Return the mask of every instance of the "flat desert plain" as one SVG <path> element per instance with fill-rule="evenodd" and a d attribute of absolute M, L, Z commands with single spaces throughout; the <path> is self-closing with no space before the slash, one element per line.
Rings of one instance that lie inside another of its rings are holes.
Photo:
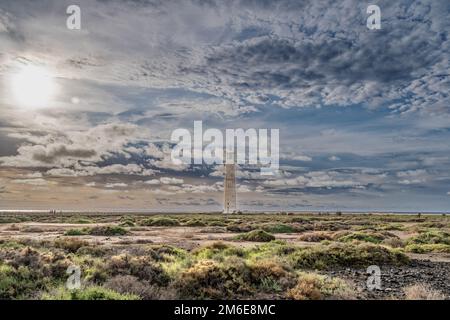
<path fill-rule="evenodd" d="M 448 215 L 392 214 L 293 213 L 224 215 L 220 214 L 138 214 L 98 213 L 20 213 L 2 212 L 0 216 L 0 299 L 300 299 L 450 299 L 450 219 Z"/>

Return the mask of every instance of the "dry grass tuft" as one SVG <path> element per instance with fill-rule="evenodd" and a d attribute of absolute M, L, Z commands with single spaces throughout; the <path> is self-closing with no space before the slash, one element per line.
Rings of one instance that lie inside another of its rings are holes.
<path fill-rule="evenodd" d="M 407 300 L 444 300 L 445 296 L 439 291 L 433 289 L 429 286 L 425 284 L 416 284 L 404 288 L 405 298 Z"/>
<path fill-rule="evenodd" d="M 333 278 L 313 273 L 301 273 L 297 281 L 297 285 L 289 290 L 286 295 L 287 298 L 297 300 L 312 300 L 335 299 L 354 299 L 355 297 L 353 291 L 345 281 L 339 278 Z"/>

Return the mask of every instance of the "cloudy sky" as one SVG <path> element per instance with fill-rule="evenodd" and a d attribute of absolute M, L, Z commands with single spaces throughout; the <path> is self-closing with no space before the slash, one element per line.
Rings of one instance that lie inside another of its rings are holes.
<path fill-rule="evenodd" d="M 73 0 L 0 0 L 0 209 L 179 210 L 221 210 L 223 167 L 174 165 L 170 157 L 170 134 L 177 128 L 193 129 L 193 120 L 203 120 L 204 128 L 280 128 L 281 171 L 275 177 L 261 176 L 257 167 L 241 166 L 238 171 L 239 208 L 250 210 L 351 210 L 450 211 L 450 18 L 449 0 L 397 1 L 310 1 L 292 0 L 270 1 L 158 0 L 123 1 L 115 0 L 75 1 L 81 7 L 81 30 L 68 30 L 66 10 Z M 366 25 L 368 4 L 377 4 L 381 9 L 381 30 L 369 30 Z M 53 90 L 38 81 L 31 84 L 23 76 L 36 69 L 45 71 Z M 38 105 L 29 99 L 46 95 Z"/>

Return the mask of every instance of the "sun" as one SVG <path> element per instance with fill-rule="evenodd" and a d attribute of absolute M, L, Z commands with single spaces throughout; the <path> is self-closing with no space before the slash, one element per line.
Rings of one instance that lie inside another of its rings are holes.
<path fill-rule="evenodd" d="M 53 78 L 49 72 L 44 68 L 33 66 L 27 66 L 14 76 L 11 81 L 12 87 L 12 92 L 18 104 L 25 107 L 44 107 L 48 104 L 55 92 L 55 84 Z"/>

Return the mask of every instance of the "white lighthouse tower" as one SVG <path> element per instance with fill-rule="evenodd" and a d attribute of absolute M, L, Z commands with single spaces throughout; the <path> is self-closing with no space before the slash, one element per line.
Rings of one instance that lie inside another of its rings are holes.
<path fill-rule="evenodd" d="M 234 153 L 227 153 L 226 157 L 225 166 L 224 190 L 224 209 L 223 214 L 229 214 L 236 213 L 237 209 L 236 200 L 236 166 L 235 164 Z"/>

